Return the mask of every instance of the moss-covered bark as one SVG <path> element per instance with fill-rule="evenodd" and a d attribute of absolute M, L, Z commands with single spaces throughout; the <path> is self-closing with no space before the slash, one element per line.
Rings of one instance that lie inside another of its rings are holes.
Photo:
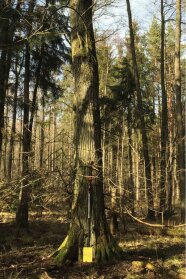
<path fill-rule="evenodd" d="M 68 234 L 62 243 L 59 247 L 55 252 L 54 254 L 55 258 L 55 262 L 60 265 L 60 264 L 65 263 L 69 261 L 78 261 L 82 262 L 83 257 L 83 253 L 84 239 L 87 236 L 83 234 L 83 230 L 79 227 L 77 225 L 73 224 L 68 233 Z M 97 238 L 95 246 L 92 248 L 94 249 L 93 254 L 94 254 L 93 259 L 96 262 L 104 262 L 120 258 L 122 254 L 122 250 L 121 249 L 111 236 L 109 237 L 104 233 Z"/>
<path fill-rule="evenodd" d="M 56 262 L 59 264 L 67 261 L 82 260 L 82 255 L 83 247 L 88 246 L 92 247 L 94 252 L 94 260 L 99 261 L 106 261 L 119 254 L 119 247 L 114 243 L 110 234 L 106 220 L 104 208 L 103 183 L 102 158 L 101 137 L 101 127 L 99 103 L 99 81 L 98 68 L 95 45 L 92 20 L 92 0 L 70 0 L 71 12 L 71 25 L 72 31 L 71 35 L 72 55 L 72 66 L 75 83 L 75 116 L 74 121 L 75 129 L 74 142 L 75 148 L 74 152 L 75 156 L 74 161 L 75 176 L 73 202 L 72 205 L 72 222 L 67 236 L 62 244 L 56 252 Z M 90 209 L 88 215 L 88 198 L 90 198 Z"/>
<path fill-rule="evenodd" d="M 78 239 L 80 235 L 80 233 L 77 226 L 75 225 L 72 226 L 68 234 L 56 252 L 56 262 L 58 263 L 65 262 L 68 260 L 69 260 L 73 261 L 78 259 Z"/>
<path fill-rule="evenodd" d="M 95 260 L 97 262 L 103 262 L 108 261 L 121 257 L 121 249 L 114 240 L 109 239 L 111 240 L 108 243 L 108 240 L 103 236 L 101 237 L 99 237 L 96 251 Z"/>

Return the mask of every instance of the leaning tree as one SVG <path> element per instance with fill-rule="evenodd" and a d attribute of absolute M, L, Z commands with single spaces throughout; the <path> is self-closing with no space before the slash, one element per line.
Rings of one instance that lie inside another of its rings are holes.
<path fill-rule="evenodd" d="M 103 261 L 115 256 L 119 253 L 118 247 L 113 241 L 107 225 L 104 207 L 103 182 L 102 160 L 101 137 L 100 109 L 99 106 L 99 82 L 98 69 L 92 19 L 92 10 L 93 0 L 70 0 L 71 20 L 71 37 L 72 59 L 72 66 L 75 84 L 75 88 L 74 121 L 75 125 L 74 144 L 74 185 L 72 209 L 72 219 L 69 231 L 65 239 L 56 252 L 56 262 L 62 263 L 68 260 L 82 260 L 83 250 L 83 246 L 92 246 L 96 261 Z M 90 202 L 90 209 L 88 206 L 88 199 Z"/>

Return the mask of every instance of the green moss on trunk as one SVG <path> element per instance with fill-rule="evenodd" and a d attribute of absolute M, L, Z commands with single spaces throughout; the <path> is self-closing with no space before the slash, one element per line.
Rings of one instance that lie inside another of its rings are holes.
<path fill-rule="evenodd" d="M 83 236 L 81 229 L 75 224 L 70 228 L 68 235 L 62 243 L 54 254 L 56 256 L 54 261 L 58 264 L 62 264 L 68 261 L 78 261 L 78 260 L 82 262 Z M 118 244 L 111 239 L 107 239 L 104 234 L 103 236 L 98 236 L 95 254 L 95 262 L 105 262 L 121 258 L 122 254 L 122 250 L 118 245 Z"/>
<path fill-rule="evenodd" d="M 98 239 L 98 243 L 96 249 L 96 256 L 95 261 L 97 262 L 101 262 L 112 261 L 110 260 L 121 258 L 122 252 L 122 250 L 115 241 L 114 242 L 112 238 L 111 237 L 108 241 L 105 236 L 100 236 Z"/>
<path fill-rule="evenodd" d="M 79 229 L 77 225 L 73 225 L 70 229 L 68 234 L 64 241 L 63 242 L 59 247 L 55 253 L 55 256 L 57 253 L 57 256 L 55 258 L 55 262 L 58 264 L 64 263 L 67 261 L 77 261 L 78 259 L 78 242 L 80 234 L 80 233 Z"/>

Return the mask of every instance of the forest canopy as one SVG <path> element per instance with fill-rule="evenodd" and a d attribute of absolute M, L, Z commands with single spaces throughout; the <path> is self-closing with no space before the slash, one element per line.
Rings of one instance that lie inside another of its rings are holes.
<path fill-rule="evenodd" d="M 47 0 L 15 1 L 7 0 L 0 2 L 0 205 L 1 209 L 0 226 L 10 222 L 21 242 L 26 234 L 30 235 L 38 221 L 51 223 L 60 219 L 60 224 L 68 224 L 65 235 L 58 236 L 50 255 L 56 265 L 84 260 L 84 248 L 91 248 L 92 261 L 99 262 L 122 259 L 123 255 L 123 248 L 117 237 L 126 234 L 127 227 L 140 226 L 147 228 L 157 228 L 161 230 L 179 228 L 183 230 L 185 223 L 185 80 L 186 45 L 184 39 L 185 17 L 184 4 L 179 0 L 140 1 L 118 0 Z M 5 250 L 2 257 L 9 252 Z"/>

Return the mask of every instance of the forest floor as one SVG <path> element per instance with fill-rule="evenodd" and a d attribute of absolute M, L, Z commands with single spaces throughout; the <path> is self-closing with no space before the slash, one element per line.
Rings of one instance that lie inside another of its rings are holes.
<path fill-rule="evenodd" d="M 56 249 L 65 237 L 69 225 L 63 219 L 56 216 L 46 216 L 40 220 L 36 219 L 30 220 L 30 232 L 20 236 L 17 234 L 16 229 L 10 214 L 1 216 L 0 222 L 0 278 L 5 279 L 78 279 L 82 278 L 89 279 L 120 279 L 124 278 L 129 279 L 149 279 L 153 278 L 170 279 L 186 279 L 185 258 L 185 229 L 171 229 L 167 230 L 155 229 L 149 229 L 140 225 L 134 224 L 129 224 L 126 232 L 121 233 L 116 236 L 123 251 L 122 260 L 101 264 L 92 263 L 92 264 L 69 263 L 63 266 L 58 267 L 54 264 L 53 259 L 46 257 Z"/>

